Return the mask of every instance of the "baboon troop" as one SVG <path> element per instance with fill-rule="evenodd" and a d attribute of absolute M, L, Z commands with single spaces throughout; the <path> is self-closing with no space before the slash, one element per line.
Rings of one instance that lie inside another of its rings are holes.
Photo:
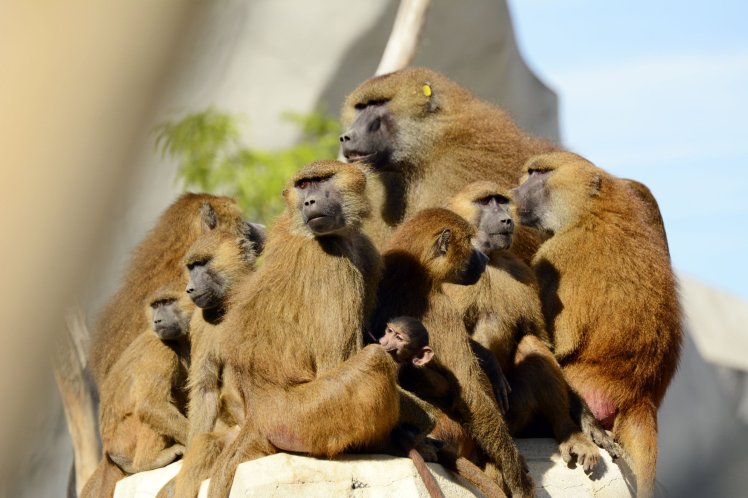
<path fill-rule="evenodd" d="M 555 437 L 563 461 L 593 473 L 603 450 L 626 461 L 635 473 L 638 497 L 653 496 L 657 450 L 657 411 L 679 362 L 681 317 L 663 222 L 653 193 L 638 181 L 616 178 L 577 155 L 521 131 L 504 112 L 430 69 L 412 68 L 367 80 L 349 94 L 342 111 L 341 156 L 347 161 L 319 160 L 301 166 L 284 188 L 285 211 L 265 226 L 245 220 L 234 199 L 206 194 L 184 194 L 166 210 L 133 254 L 121 287 L 99 315 L 89 363 L 100 394 L 101 463 L 83 489 L 83 497 L 112 496 L 118 479 L 182 460 L 180 472 L 160 490 L 158 497 L 196 497 L 202 481 L 209 478 L 208 497 L 227 498 L 239 463 L 284 451 L 328 459 L 345 452 L 380 453 L 411 457 L 431 497 L 444 496 L 424 461 L 438 462 L 469 481 L 487 496 L 534 497 L 536 489 L 513 437 Z"/>

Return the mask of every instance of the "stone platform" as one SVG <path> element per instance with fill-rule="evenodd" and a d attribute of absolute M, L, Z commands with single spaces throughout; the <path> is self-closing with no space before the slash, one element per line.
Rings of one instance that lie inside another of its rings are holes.
<path fill-rule="evenodd" d="M 428 498 L 425 488 L 410 460 L 386 455 L 345 455 L 330 461 L 295 455 L 281 453 L 239 465 L 230 498 L 247 497 L 351 497 L 364 498 L 409 497 Z M 596 472 L 589 476 L 579 467 L 566 465 L 558 454 L 556 441 L 548 439 L 518 439 L 517 444 L 526 461 L 535 484 L 537 498 L 559 497 L 580 498 L 588 497 L 603 498 L 630 497 L 634 495 L 631 475 L 625 465 L 614 462 L 606 452 L 602 451 L 603 459 Z M 153 498 L 161 487 L 178 472 L 182 463 L 176 462 L 167 467 L 134 475 L 118 482 L 114 498 Z M 482 497 L 477 490 L 438 464 L 428 464 L 444 494 L 449 498 Z M 207 497 L 207 480 L 201 488 L 200 498 Z"/>

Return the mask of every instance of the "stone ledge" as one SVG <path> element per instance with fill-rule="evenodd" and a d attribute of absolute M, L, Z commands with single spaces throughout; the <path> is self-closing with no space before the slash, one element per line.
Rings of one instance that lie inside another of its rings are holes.
<path fill-rule="evenodd" d="M 321 460 L 303 456 L 281 453 L 241 464 L 235 476 L 231 497 L 272 497 L 291 496 L 295 498 L 312 497 L 409 497 L 428 498 L 425 488 L 410 460 L 386 455 L 344 455 L 335 460 Z M 600 468 L 588 477 L 580 467 L 571 468 L 562 461 L 555 442 L 549 439 L 521 439 L 516 441 L 526 461 L 535 484 L 537 498 L 555 497 L 580 497 L 613 498 L 633 496 L 630 474 L 624 466 L 619 467 L 604 450 Z M 182 462 L 175 462 L 167 467 L 134 475 L 118 482 L 114 498 L 153 498 L 160 488 L 179 471 Z M 428 464 L 446 497 L 455 498 L 482 496 L 477 490 L 438 464 Z M 207 480 L 201 487 L 200 498 L 207 497 Z"/>

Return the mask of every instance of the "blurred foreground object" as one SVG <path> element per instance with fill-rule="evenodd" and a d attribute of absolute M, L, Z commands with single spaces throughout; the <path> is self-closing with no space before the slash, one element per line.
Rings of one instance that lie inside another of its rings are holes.
<path fill-rule="evenodd" d="M 42 433 L 35 425 L 48 412 L 51 363 L 49 355 L 54 335 L 64 332 L 64 308 L 75 300 L 99 249 L 111 234 L 110 213 L 128 189 L 128 167 L 132 164 L 133 144 L 137 144 L 169 68 L 172 51 L 188 20 L 191 4 L 176 0 L 115 3 L 78 0 L 63 2 L 13 0 L 4 2 L 0 19 L 0 128 L 3 172 L 1 222 L 4 230 L 0 256 L 5 263 L 4 278 L 13 285 L 4 286 L 0 300 L 1 330 L 0 391 L 3 401 L 0 423 L 0 485 L 9 496 L 23 496 L 24 479 L 29 479 L 31 471 L 51 472 L 43 463 L 45 454 L 53 456 L 50 448 L 35 456 L 30 453 Z M 35 478 L 33 496 L 60 496 L 60 483 Z"/>

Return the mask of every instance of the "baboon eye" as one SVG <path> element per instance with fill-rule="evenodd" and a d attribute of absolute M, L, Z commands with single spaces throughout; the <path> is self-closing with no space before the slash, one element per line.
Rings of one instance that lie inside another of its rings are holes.
<path fill-rule="evenodd" d="M 306 189 L 310 184 L 311 182 L 307 180 L 302 180 L 304 181 L 300 181 L 297 185 L 297 189 L 298 188 L 302 190 Z"/>
<path fill-rule="evenodd" d="M 374 107 L 383 105 L 388 103 L 389 99 L 374 99 L 364 102 L 355 103 L 354 108 L 357 110 L 362 110 L 368 107 Z"/>
<path fill-rule="evenodd" d="M 209 259 L 205 259 L 201 260 L 197 260 L 193 261 L 187 263 L 187 269 L 190 270 L 194 269 L 196 267 L 201 267 L 206 265 L 209 261 Z"/>

